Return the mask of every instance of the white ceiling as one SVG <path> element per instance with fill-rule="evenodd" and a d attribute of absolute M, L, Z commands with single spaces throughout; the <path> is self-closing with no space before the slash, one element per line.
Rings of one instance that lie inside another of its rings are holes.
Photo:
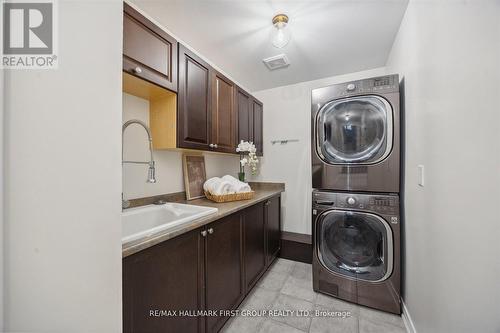
<path fill-rule="evenodd" d="M 386 61 L 406 8 L 408 0 L 291 0 L 287 1 L 263 0 L 132 0 L 136 5 L 179 38 L 187 43 L 218 67 L 247 88 L 254 91 L 383 66 Z M 271 18 L 280 11 L 290 16 L 289 26 L 292 35 L 290 43 L 281 50 L 272 46 L 270 35 L 273 28 Z M 262 59 L 285 52 L 292 64 L 288 67 L 270 72 L 263 63 Z"/>

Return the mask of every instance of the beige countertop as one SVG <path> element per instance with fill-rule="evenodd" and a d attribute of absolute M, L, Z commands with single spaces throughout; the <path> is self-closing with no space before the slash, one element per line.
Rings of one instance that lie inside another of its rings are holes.
<path fill-rule="evenodd" d="M 251 187 L 255 191 L 255 195 L 253 199 L 223 203 L 219 203 L 213 202 L 205 198 L 195 199 L 190 201 L 182 200 L 176 202 L 201 206 L 214 207 L 218 209 L 217 213 L 210 215 L 158 233 L 153 235 L 129 242 L 122 245 L 122 258 L 126 257 L 145 249 L 200 227 L 246 208 L 255 204 L 266 200 L 284 191 L 285 187 L 283 183 L 250 183 Z"/>

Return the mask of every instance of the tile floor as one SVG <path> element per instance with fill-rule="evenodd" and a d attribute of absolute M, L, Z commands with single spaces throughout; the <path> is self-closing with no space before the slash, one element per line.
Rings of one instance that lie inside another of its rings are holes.
<path fill-rule="evenodd" d="M 317 317 L 279 316 L 245 317 L 241 316 L 230 319 L 220 332 L 229 333 L 279 333 L 283 332 L 298 333 L 308 332 L 313 333 L 333 333 L 337 332 L 348 333 L 402 333 L 406 332 L 402 319 L 398 316 L 342 301 L 338 299 L 314 292 L 312 288 L 312 270 L 311 265 L 282 259 L 278 259 L 243 302 L 240 306 L 239 310 L 298 310 L 341 311 L 349 311 L 352 316 L 342 317 Z"/>

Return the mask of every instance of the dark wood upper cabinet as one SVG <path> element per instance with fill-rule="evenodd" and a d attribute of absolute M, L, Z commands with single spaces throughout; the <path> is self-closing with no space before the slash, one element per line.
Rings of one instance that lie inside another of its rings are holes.
<path fill-rule="evenodd" d="M 253 117 L 251 109 L 251 102 L 252 98 L 250 94 L 241 89 L 242 88 L 237 87 L 236 92 L 236 111 L 238 122 L 238 127 L 237 125 L 238 132 L 238 136 L 237 142 L 244 141 L 253 141 Z"/>
<path fill-rule="evenodd" d="M 244 224 L 245 268 L 245 278 L 247 290 L 252 288 L 266 269 L 266 245 L 265 236 L 266 232 L 265 228 L 264 209 L 264 203 L 261 202 L 245 210 L 243 216 L 244 220 Z"/>
<path fill-rule="evenodd" d="M 212 81 L 212 136 L 211 138 L 212 148 L 217 151 L 222 152 L 234 153 L 237 145 L 236 142 L 236 126 L 237 126 L 235 110 L 235 95 L 236 87 L 234 83 L 221 74 L 213 70 Z"/>
<path fill-rule="evenodd" d="M 130 6 L 124 2 L 123 35 L 123 70 L 126 72 L 155 84 L 173 91 L 177 91 L 177 41 Z"/>
<path fill-rule="evenodd" d="M 200 233 L 200 229 L 192 231 L 132 255 L 123 259 L 123 333 L 186 332 L 204 332 L 204 317 L 176 316 L 150 316 L 150 310 L 170 310 L 174 311 L 185 310 L 200 310 L 204 308 L 204 294 L 203 290 L 204 268 L 204 239 Z"/>
<path fill-rule="evenodd" d="M 243 297 L 245 292 L 242 273 L 243 269 L 243 251 L 241 237 L 241 214 L 234 214 L 210 224 L 207 226 L 206 247 L 206 309 L 215 311 L 236 309 Z M 208 316 L 206 322 L 207 328 L 207 332 L 218 332 L 228 318 L 227 316 Z"/>
<path fill-rule="evenodd" d="M 258 156 L 263 156 L 263 104 L 248 93 L 238 87 L 236 90 L 235 104 L 237 117 L 237 124 L 238 132 L 237 139 L 238 143 L 241 141 L 250 141 L 254 143 L 256 147 Z"/>
<path fill-rule="evenodd" d="M 252 102 L 253 124 L 252 122 L 253 130 L 253 141 L 256 147 L 258 156 L 263 156 L 263 104 L 259 101 L 253 98 Z"/>
<path fill-rule="evenodd" d="M 235 148 L 241 140 L 254 142 L 259 156 L 263 156 L 263 105 L 248 93 L 235 85 L 235 83 L 213 69 L 200 57 L 179 43 L 175 39 L 128 4 L 124 3 L 123 34 L 123 71 L 131 75 L 125 75 L 124 91 L 149 100 L 155 99 L 149 109 L 154 109 L 154 115 L 150 120 L 155 148 L 164 149 L 186 148 L 229 153 L 235 153 Z M 178 93 L 176 101 L 175 95 L 168 97 L 168 103 L 158 106 L 167 99 L 158 98 L 155 90 L 143 85 L 147 83 L 153 87 L 161 87 Z M 143 80 L 140 85 L 130 78 Z M 177 108 L 177 119 L 175 119 L 175 108 Z"/>
<path fill-rule="evenodd" d="M 280 250 L 281 232 L 281 207 L 280 196 L 276 196 L 266 201 L 265 206 L 266 225 L 267 251 L 267 264 L 271 263 L 278 255 Z"/>
<path fill-rule="evenodd" d="M 208 64 L 195 54 L 179 43 L 179 78 L 178 103 L 177 146 L 183 148 L 210 150 L 211 138 L 211 72 L 211 68 Z"/>

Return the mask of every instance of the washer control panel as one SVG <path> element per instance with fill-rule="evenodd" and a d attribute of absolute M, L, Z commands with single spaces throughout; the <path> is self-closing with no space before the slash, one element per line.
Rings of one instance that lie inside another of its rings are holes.
<path fill-rule="evenodd" d="M 399 197 L 396 195 L 389 195 L 383 194 L 379 195 L 375 194 L 353 193 L 313 191 L 313 208 L 323 209 L 334 208 L 350 209 L 357 210 L 372 211 L 381 214 L 390 215 L 399 213 Z"/>
<path fill-rule="evenodd" d="M 386 214 L 396 214 L 399 210 L 399 198 L 396 196 L 392 197 L 388 196 L 371 196 L 368 201 L 368 208 L 375 211 Z"/>
<path fill-rule="evenodd" d="M 337 193 L 337 207 L 343 208 L 360 209 L 364 209 L 367 207 L 366 196 L 358 194 L 344 193 Z"/>

